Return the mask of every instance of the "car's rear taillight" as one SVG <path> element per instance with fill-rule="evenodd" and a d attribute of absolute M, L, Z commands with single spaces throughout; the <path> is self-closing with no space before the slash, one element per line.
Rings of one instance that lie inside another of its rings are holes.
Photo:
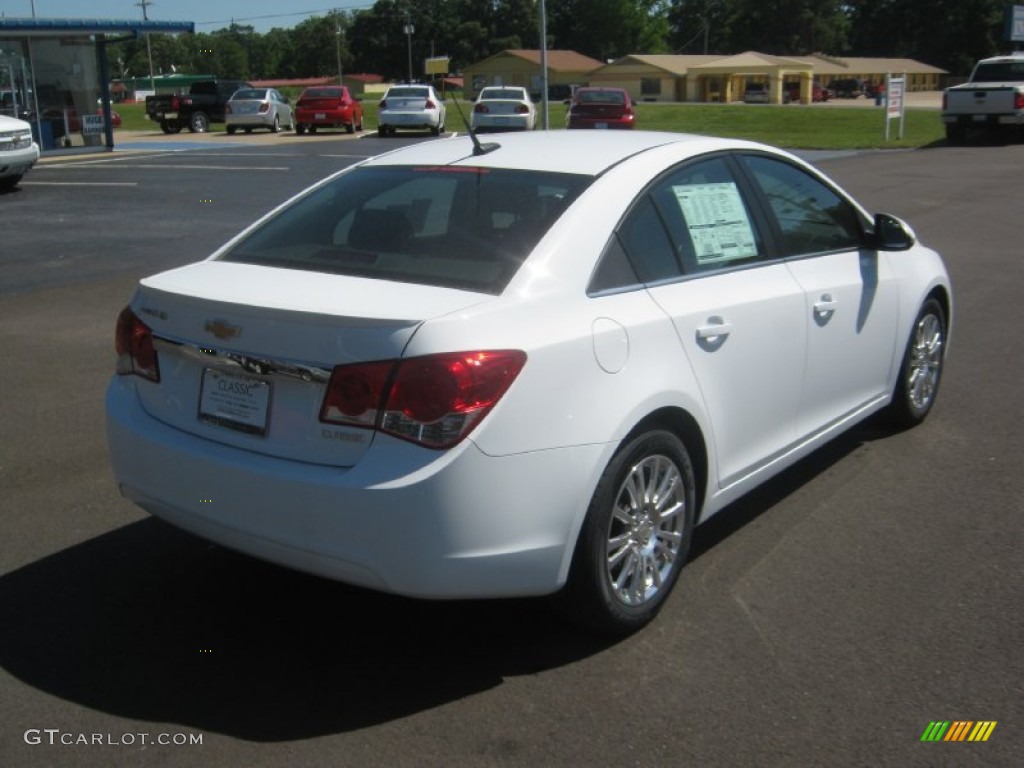
<path fill-rule="evenodd" d="M 516 114 L 525 114 L 529 112 L 529 108 L 525 105 L 520 104 L 516 106 L 514 110 Z"/>
<path fill-rule="evenodd" d="M 259 108 L 259 112 L 261 113 L 265 113 L 269 111 L 270 106 L 268 102 L 262 102 Z"/>
<path fill-rule="evenodd" d="M 128 306 L 120 314 L 117 321 L 115 337 L 115 348 L 118 356 L 116 371 L 119 375 L 137 375 L 155 382 L 160 380 L 157 354 L 154 345 L 151 329 L 142 322 Z"/>
<path fill-rule="evenodd" d="M 426 99 L 425 102 L 424 108 L 429 110 L 430 109 L 436 109 L 437 105 L 430 99 Z"/>
<path fill-rule="evenodd" d="M 476 104 L 474 107 L 474 112 L 479 113 L 488 113 L 489 109 L 486 105 L 482 104 Z"/>
<path fill-rule="evenodd" d="M 225 113 L 230 115 L 233 111 L 232 107 L 230 103 L 225 103 Z"/>
<path fill-rule="evenodd" d="M 379 103 L 378 107 L 381 111 L 387 109 L 387 104 L 386 100 L 381 100 Z"/>
<path fill-rule="evenodd" d="M 464 439 L 505 393 L 525 364 L 526 353 L 516 350 L 502 350 L 438 354 L 409 359 L 338 366 L 333 370 L 321 410 L 320 419 L 324 422 L 379 430 L 426 447 L 441 449 L 453 446 Z"/>
<path fill-rule="evenodd" d="M 178 96 L 173 96 L 171 102 L 171 109 L 176 110 L 180 109 L 181 102 Z"/>
<path fill-rule="evenodd" d="M 944 112 L 948 107 L 948 94 L 945 92 L 943 92 L 942 97 L 942 104 L 941 108 Z"/>
<path fill-rule="evenodd" d="M 1024 93 L 1017 92 L 1015 96 L 1014 105 L 1014 110 L 1024 110 Z"/>

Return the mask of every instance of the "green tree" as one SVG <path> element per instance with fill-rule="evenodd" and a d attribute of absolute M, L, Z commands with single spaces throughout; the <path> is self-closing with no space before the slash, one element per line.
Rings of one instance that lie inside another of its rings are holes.
<path fill-rule="evenodd" d="M 554 40 L 554 46 L 560 49 L 571 49 L 602 60 L 610 60 L 633 52 L 660 53 L 669 51 L 668 5 L 660 0 L 562 0 L 548 5 L 548 31 Z"/>
<path fill-rule="evenodd" d="M 901 0 L 853 0 L 848 4 L 852 27 L 851 51 L 860 55 L 914 58 L 948 70 L 952 73 L 966 75 L 975 61 L 1005 49 L 1007 43 L 1003 38 L 1003 14 L 1007 3 L 1001 0 Z"/>

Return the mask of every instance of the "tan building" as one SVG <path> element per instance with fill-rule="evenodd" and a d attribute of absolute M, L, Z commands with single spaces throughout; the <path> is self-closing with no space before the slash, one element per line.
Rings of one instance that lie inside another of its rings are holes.
<path fill-rule="evenodd" d="M 541 61 L 539 50 L 509 49 L 462 69 L 466 98 L 474 99 L 483 87 L 491 85 L 510 85 L 526 87 L 536 98 L 542 92 Z M 549 50 L 547 54 L 549 90 L 557 94 L 561 87 L 567 97 L 572 86 L 586 84 L 592 71 L 603 66 L 602 62 L 570 50 Z"/>
<path fill-rule="evenodd" d="M 942 69 L 909 59 L 866 58 L 850 57 L 841 59 L 820 54 L 802 57 L 781 57 L 750 51 L 734 55 L 628 55 L 593 71 L 588 80 L 590 84 L 623 87 L 637 101 L 729 102 L 742 100 L 747 83 L 767 84 L 770 103 L 782 103 L 788 84 L 798 84 L 800 100 L 806 103 L 810 101 L 813 80 L 825 85 L 834 80 L 855 79 L 870 85 L 884 84 L 887 74 L 907 74 L 907 91 L 938 90 Z"/>

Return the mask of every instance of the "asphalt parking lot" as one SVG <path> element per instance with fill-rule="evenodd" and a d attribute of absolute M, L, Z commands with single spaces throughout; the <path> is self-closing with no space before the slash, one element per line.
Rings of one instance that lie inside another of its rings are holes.
<path fill-rule="evenodd" d="M 1024 367 L 1017 306 L 1024 282 L 1019 243 L 1019 170 L 1024 164 L 1024 144 L 855 154 L 820 161 L 820 165 L 870 208 L 898 214 L 946 258 L 956 291 L 951 353 L 938 404 L 923 427 L 896 435 L 871 422 L 840 438 L 697 531 L 694 558 L 656 623 L 634 636 L 611 644 L 568 627 L 541 601 L 427 603 L 375 594 L 276 568 L 207 544 L 149 518 L 119 496 L 107 466 L 102 402 L 113 367 L 113 323 L 140 276 L 203 257 L 247 223 L 330 171 L 413 139 L 303 137 L 303 141 L 208 136 L 163 146 L 42 164 L 15 193 L 0 196 L 0 389 L 3 393 L 0 446 L 0 766 L 153 766 L 1012 766 L 1024 752 L 1021 541 L 1024 461 L 1018 391 Z M 922 732 L 935 720 L 997 721 L 985 743 L 921 743 Z"/>

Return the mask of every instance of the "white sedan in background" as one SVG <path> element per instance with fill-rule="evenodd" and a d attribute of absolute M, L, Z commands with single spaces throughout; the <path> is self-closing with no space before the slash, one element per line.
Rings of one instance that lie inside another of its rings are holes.
<path fill-rule="evenodd" d="M 537 114 L 535 105 L 527 90 L 523 87 L 501 86 L 491 86 L 481 89 L 470 116 L 470 128 L 478 132 L 489 131 L 532 130 L 536 127 Z"/>
<path fill-rule="evenodd" d="M 372 589 L 427 598 L 473 598 L 556 594 L 572 614 L 604 633 L 633 632 L 655 616 L 680 576 L 695 525 L 869 415 L 882 411 L 900 428 L 921 423 L 936 401 L 952 314 L 952 291 L 942 260 L 893 215 L 869 214 L 820 172 L 785 152 L 752 142 L 676 134 L 592 132 L 513 133 L 483 146 L 472 136 L 422 143 L 361 162 L 324 180 L 260 220 L 204 261 L 143 279 L 116 323 L 117 367 L 106 400 L 108 443 L 120 492 L 144 509 L 200 536 L 261 558 Z"/>
<path fill-rule="evenodd" d="M 389 88 L 378 106 L 378 136 L 394 135 L 398 129 L 428 130 L 435 136 L 445 131 L 446 109 L 444 102 L 431 85 L 396 85 Z"/>

